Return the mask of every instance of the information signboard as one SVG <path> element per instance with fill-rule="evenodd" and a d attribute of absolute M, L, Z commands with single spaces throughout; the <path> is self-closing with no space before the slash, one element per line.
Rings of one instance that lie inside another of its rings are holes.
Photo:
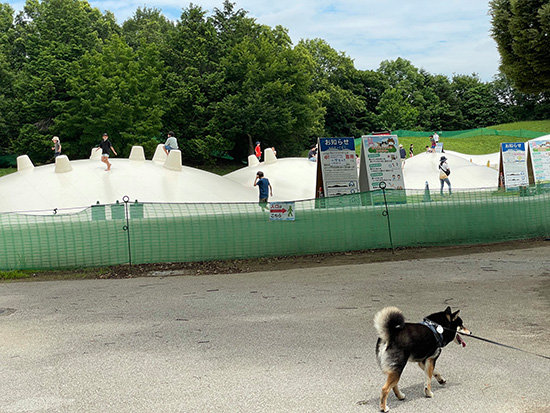
<path fill-rule="evenodd" d="M 550 186 L 550 137 L 544 137 L 528 141 L 529 149 L 530 166 L 532 169 L 532 183 L 537 185 Z"/>
<path fill-rule="evenodd" d="M 354 138 L 320 138 L 318 144 L 318 165 L 321 171 L 318 175 L 317 190 L 317 197 L 329 197 L 352 194 L 359 192 L 359 183 L 358 179 Z M 318 182 L 320 178 L 323 182 Z"/>
<path fill-rule="evenodd" d="M 527 186 L 529 183 L 528 177 L 526 144 L 522 142 L 520 143 L 501 143 L 499 174 L 502 178 L 505 189 L 519 189 L 520 186 Z"/>
<path fill-rule="evenodd" d="M 404 190 L 404 180 L 401 161 L 399 151 L 398 137 L 395 135 L 370 135 L 362 137 L 361 157 L 360 168 L 360 188 L 362 192 L 367 191 L 379 190 L 380 182 L 386 182 L 386 189 L 391 189 Z"/>

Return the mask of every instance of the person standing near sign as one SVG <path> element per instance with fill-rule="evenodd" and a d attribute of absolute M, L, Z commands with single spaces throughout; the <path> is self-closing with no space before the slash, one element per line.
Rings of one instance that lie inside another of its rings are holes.
<path fill-rule="evenodd" d="M 317 160 L 317 146 L 315 146 L 311 148 L 311 149 L 308 153 L 308 157 L 309 161 L 316 162 Z"/>
<path fill-rule="evenodd" d="M 402 144 L 399 145 L 399 150 L 401 161 L 401 166 L 404 167 L 406 159 L 406 151 L 404 148 Z"/>
<path fill-rule="evenodd" d="M 268 179 L 264 177 L 263 171 L 258 171 L 254 182 L 254 186 L 258 186 L 259 190 L 259 203 L 263 206 L 267 205 L 269 195 L 273 196 L 272 191 L 272 187 Z"/>
<path fill-rule="evenodd" d="M 441 185 L 440 190 L 440 194 L 443 195 L 443 192 L 444 184 L 447 183 L 449 191 L 449 195 L 451 195 L 451 185 L 450 181 L 448 177 L 450 175 L 451 171 L 447 163 L 447 159 L 444 155 L 440 159 L 439 169 L 440 175 L 440 177 L 439 175 Z"/>

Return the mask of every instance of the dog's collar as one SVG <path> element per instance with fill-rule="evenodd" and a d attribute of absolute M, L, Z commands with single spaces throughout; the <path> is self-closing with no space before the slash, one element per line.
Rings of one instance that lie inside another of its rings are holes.
<path fill-rule="evenodd" d="M 444 345 L 443 332 L 444 330 L 442 326 L 426 318 L 420 323 L 428 327 L 434 334 L 438 343 L 439 348 L 440 347 L 444 347 L 445 343 Z"/>

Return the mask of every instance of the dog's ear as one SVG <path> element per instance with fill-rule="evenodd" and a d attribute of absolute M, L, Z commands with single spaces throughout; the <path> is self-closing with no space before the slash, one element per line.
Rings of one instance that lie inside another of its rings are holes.
<path fill-rule="evenodd" d="M 448 306 L 445 310 L 444 312 L 446 317 L 450 323 L 451 320 L 451 316 L 452 312 L 450 306 Z"/>
<path fill-rule="evenodd" d="M 459 309 L 457 312 L 456 310 L 456 312 L 452 314 L 451 319 L 451 321 L 455 321 L 457 318 L 460 311 Z"/>

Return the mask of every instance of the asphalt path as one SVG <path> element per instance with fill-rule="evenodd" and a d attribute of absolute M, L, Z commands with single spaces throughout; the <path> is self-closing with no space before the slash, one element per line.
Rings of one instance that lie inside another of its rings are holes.
<path fill-rule="evenodd" d="M 378 412 L 378 398 L 384 379 L 373 356 L 376 338 L 372 320 L 375 313 L 386 305 L 401 307 L 408 321 L 417 322 L 431 312 L 443 310 L 447 305 L 460 310 L 465 324 L 474 334 L 541 354 L 550 355 L 550 246 L 416 260 L 271 271 L 226 275 L 154 277 L 118 280 L 92 280 L 0 283 L 0 413 L 31 412 Z M 395 412 L 550 412 L 550 360 L 468 338 L 466 348 L 449 343 L 438 362 L 438 368 L 448 381 L 444 387 L 433 382 L 434 399 L 423 397 L 423 372 L 415 365 L 407 365 L 399 386 L 408 397 L 401 402 L 391 393 L 388 406 Z"/>

